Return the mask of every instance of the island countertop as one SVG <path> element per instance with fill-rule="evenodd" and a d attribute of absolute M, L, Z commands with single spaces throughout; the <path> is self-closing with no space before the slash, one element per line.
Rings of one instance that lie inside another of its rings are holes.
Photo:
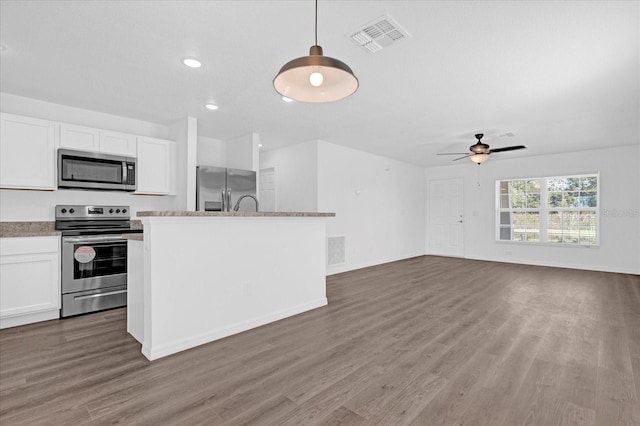
<path fill-rule="evenodd" d="M 335 213 L 307 212 L 233 212 L 211 211 L 142 211 L 137 213 L 137 217 L 221 217 L 335 217 Z"/>

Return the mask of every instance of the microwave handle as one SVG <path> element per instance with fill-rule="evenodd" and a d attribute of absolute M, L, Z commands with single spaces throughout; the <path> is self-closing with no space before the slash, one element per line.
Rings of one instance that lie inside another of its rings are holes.
<path fill-rule="evenodd" d="M 122 183 L 126 184 L 127 182 L 127 164 L 124 160 L 122 163 Z"/>

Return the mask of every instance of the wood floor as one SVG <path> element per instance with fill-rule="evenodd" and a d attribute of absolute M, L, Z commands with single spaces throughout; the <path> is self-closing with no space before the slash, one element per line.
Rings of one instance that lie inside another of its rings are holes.
<path fill-rule="evenodd" d="M 126 333 L 125 309 L 3 330 L 0 334 L 0 421 L 1 425 L 82 425 L 105 424 L 164 425 L 228 424 L 285 425 L 339 424 L 494 425 L 640 425 L 640 276 L 636 276 L 425 256 L 328 277 L 328 306 L 149 363 L 140 353 L 140 345 Z"/>

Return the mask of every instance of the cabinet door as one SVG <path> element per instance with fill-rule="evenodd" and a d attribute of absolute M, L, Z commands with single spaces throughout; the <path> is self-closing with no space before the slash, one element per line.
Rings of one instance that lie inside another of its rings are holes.
<path fill-rule="evenodd" d="M 104 131 L 100 131 L 99 142 L 100 152 L 131 157 L 136 157 L 136 140 L 133 135 Z"/>
<path fill-rule="evenodd" d="M 60 146 L 64 148 L 77 150 L 97 152 L 99 149 L 99 131 L 96 129 L 86 127 L 64 124 L 60 124 Z"/>
<path fill-rule="evenodd" d="M 139 137 L 137 141 L 137 194 L 171 194 L 171 189 L 172 169 L 174 160 L 173 149 L 174 143 L 170 141 L 151 138 Z"/>
<path fill-rule="evenodd" d="M 1 254 L 0 259 L 0 317 L 4 318 L 44 311 L 60 309 L 60 297 L 59 274 L 60 269 L 59 258 L 59 237 L 32 237 L 30 238 L 6 238 L 0 239 Z"/>
<path fill-rule="evenodd" d="M 54 122 L 6 114 L 0 114 L 0 126 L 1 130 L 0 141 L 0 188 L 56 190 L 55 166 L 56 160 L 56 126 Z"/>

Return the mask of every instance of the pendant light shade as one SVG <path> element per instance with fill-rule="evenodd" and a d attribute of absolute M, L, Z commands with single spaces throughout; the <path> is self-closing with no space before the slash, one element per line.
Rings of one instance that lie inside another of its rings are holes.
<path fill-rule="evenodd" d="M 340 60 L 323 55 L 322 47 L 317 44 L 317 0 L 316 1 L 316 44 L 310 47 L 309 56 L 300 57 L 290 61 L 283 66 L 273 81 L 274 88 L 282 96 L 301 102 L 329 102 L 338 100 L 348 97 L 358 89 L 359 83 L 350 67 Z"/>

